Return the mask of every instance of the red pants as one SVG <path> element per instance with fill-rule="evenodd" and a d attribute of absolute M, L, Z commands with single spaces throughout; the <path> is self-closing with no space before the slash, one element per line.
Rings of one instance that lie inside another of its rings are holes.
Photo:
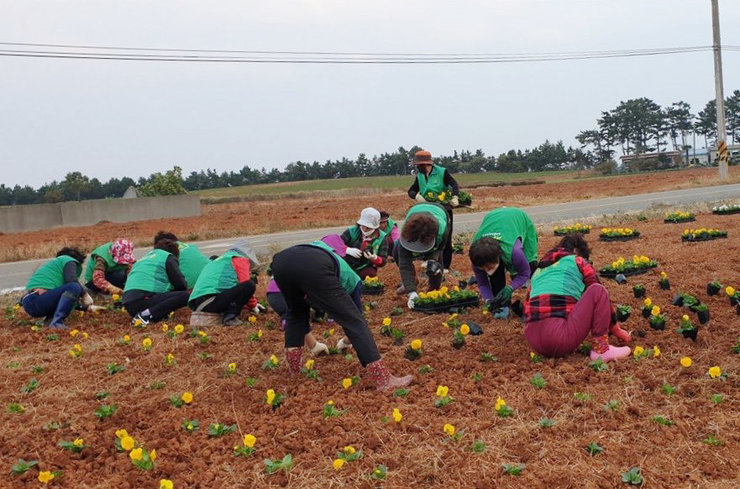
<path fill-rule="evenodd" d="M 569 314 L 567 318 L 551 317 L 527 323 L 524 331 L 526 340 L 535 352 L 543 356 L 554 357 L 566 356 L 574 351 L 590 333 L 593 337 L 602 336 L 608 334 L 611 318 L 611 306 L 608 291 L 600 284 L 592 284 L 586 290 Z"/>

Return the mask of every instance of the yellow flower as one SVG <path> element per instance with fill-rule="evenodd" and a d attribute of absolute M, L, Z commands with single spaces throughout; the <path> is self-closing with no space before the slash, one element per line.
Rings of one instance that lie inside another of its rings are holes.
<path fill-rule="evenodd" d="M 127 430 L 124 429 L 120 429 L 115 432 L 116 436 L 119 440 L 127 436 L 128 436 Z"/>
<path fill-rule="evenodd" d="M 334 405 L 334 401 L 332 400 L 328 400 L 326 403 L 327 405 L 332 406 Z"/>
<path fill-rule="evenodd" d="M 660 274 L 661 279 L 666 279 L 667 277 L 667 273 L 663 271 Z"/>
<path fill-rule="evenodd" d="M 530 352 L 530 359 L 534 359 L 536 357 L 536 353 L 531 351 Z"/>
<path fill-rule="evenodd" d="M 257 333 L 257 337 L 260 338 L 263 336 L 263 332 L 260 328 Z"/>
<path fill-rule="evenodd" d="M 448 395 L 449 389 L 447 386 L 439 385 L 436 391 L 436 395 L 439 397 L 444 397 Z"/>
<path fill-rule="evenodd" d="M 645 307 L 650 307 L 652 305 L 652 301 L 649 297 L 645 299 L 643 303 Z"/>
<path fill-rule="evenodd" d="M 735 290 L 733 287 L 729 286 L 727 286 L 725 290 L 727 295 L 730 296 L 734 296 L 735 292 Z"/>
<path fill-rule="evenodd" d="M 470 329 L 468 325 L 466 324 L 462 324 L 460 328 L 460 333 L 463 335 L 468 335 L 470 331 Z"/>
<path fill-rule="evenodd" d="M 193 395 L 191 392 L 187 391 L 181 395 L 181 399 L 185 404 L 189 404 L 191 403 L 193 399 Z"/>
<path fill-rule="evenodd" d="M 455 427 L 452 425 L 448 423 L 443 426 L 443 432 L 449 436 L 451 437 L 452 436 L 455 434 Z"/>
<path fill-rule="evenodd" d="M 76 329 L 74 329 L 69 332 L 70 336 L 75 337 L 78 335 L 79 331 Z"/>
<path fill-rule="evenodd" d="M 128 335 L 124 335 L 123 337 L 123 341 L 126 342 L 130 342 L 130 336 Z"/>
<path fill-rule="evenodd" d="M 87 332 L 83 332 L 82 335 L 83 339 L 87 339 L 89 338 L 89 334 Z"/>
<path fill-rule="evenodd" d="M 427 197 L 432 198 L 434 198 L 434 193 L 430 191 L 428 192 L 427 193 Z"/>
<path fill-rule="evenodd" d="M 653 306 L 651 310 L 651 315 L 656 316 L 657 316 L 660 314 L 661 310 L 659 306 Z"/>
<path fill-rule="evenodd" d="M 333 329 L 335 328 L 331 328 L 330 330 L 329 328 L 329 334 L 330 336 L 334 335 L 335 330 Z"/>
<path fill-rule="evenodd" d="M 689 368 L 692 364 L 693 363 L 691 358 L 689 357 L 682 357 L 680 360 L 680 362 L 681 366 L 685 368 Z"/>
<path fill-rule="evenodd" d="M 504 399 L 500 397 L 498 397 L 495 404 L 494 409 L 497 411 L 501 410 L 505 405 L 506 407 L 506 403 Z"/>
<path fill-rule="evenodd" d="M 244 446 L 251 448 L 253 448 L 257 440 L 255 436 L 250 433 L 251 434 L 248 434 L 244 435 L 243 442 Z"/>
<path fill-rule="evenodd" d="M 459 286 L 457 285 L 456 284 L 453 288 L 453 289 L 455 292 L 459 292 L 460 290 Z"/>
<path fill-rule="evenodd" d="M 137 327 L 141 326 L 143 323 L 140 319 L 136 318 L 134 322 L 134 326 Z"/>
<path fill-rule="evenodd" d="M 687 322 L 688 322 L 690 318 L 689 317 L 689 316 L 684 314 L 682 317 L 682 321 Z"/>
<path fill-rule="evenodd" d="M 172 353 L 168 353 L 165 358 L 165 363 L 168 365 L 172 365 L 174 361 L 174 356 Z"/>
<path fill-rule="evenodd" d="M 636 357 L 638 357 L 644 354 L 644 348 L 641 346 L 637 346 L 634 348 L 633 355 Z"/>
<path fill-rule="evenodd" d="M 313 359 L 310 359 L 305 362 L 305 366 L 306 370 L 312 370 L 313 367 L 315 362 Z"/>
<path fill-rule="evenodd" d="M 718 366 L 714 366 L 709 368 L 708 373 L 710 377 L 714 379 L 719 377 L 722 375 L 722 371 L 720 367 Z"/>
<path fill-rule="evenodd" d="M 78 438 L 73 441 L 73 445 L 77 447 L 81 447 L 84 446 L 84 441 L 82 438 Z"/>
<path fill-rule="evenodd" d="M 661 352 L 658 346 L 657 345 L 653 347 L 653 357 L 658 358 L 659 356 L 660 358 Z"/>
<path fill-rule="evenodd" d="M 50 471 L 41 471 L 38 476 L 38 480 L 42 483 L 47 484 L 55 478 L 54 474 Z"/>
<path fill-rule="evenodd" d="M 272 389 L 268 389 L 266 392 L 266 401 L 268 405 L 272 405 L 276 395 L 275 391 Z"/>
<path fill-rule="evenodd" d="M 135 439 L 127 435 L 122 437 L 120 442 L 121 446 L 124 450 L 129 451 L 133 449 L 135 445 Z"/>
<path fill-rule="evenodd" d="M 422 342 L 420 339 L 416 339 L 411 342 L 411 349 L 417 351 L 421 349 L 422 347 Z"/>
<path fill-rule="evenodd" d="M 120 295 L 116 293 L 112 294 L 111 298 L 114 302 L 118 302 L 120 298 Z"/>
<path fill-rule="evenodd" d="M 156 449 L 152 449 L 152 450 L 149 455 L 152 462 L 156 460 Z"/>
<path fill-rule="evenodd" d="M 344 389 L 349 389 L 352 385 L 352 379 L 350 378 L 344 378 L 342 381 L 342 385 Z"/>
<path fill-rule="evenodd" d="M 395 422 L 398 423 L 402 420 L 402 415 L 399 409 L 398 408 L 394 408 L 393 411 L 392 416 Z"/>
<path fill-rule="evenodd" d="M 174 487 L 173 483 L 171 480 L 165 479 L 161 479 L 160 482 L 159 489 L 173 489 Z"/>
<path fill-rule="evenodd" d="M 232 362 L 228 364 L 228 368 L 227 366 L 229 372 L 235 372 L 237 367 L 237 364 L 234 362 Z"/>
<path fill-rule="evenodd" d="M 151 348 L 152 344 L 152 342 L 151 338 L 144 338 L 142 341 L 142 347 L 146 349 L 149 348 Z"/>
<path fill-rule="evenodd" d="M 253 323 L 254 323 L 258 320 L 257 319 L 254 315 L 250 315 L 248 318 L 248 322 Z"/>
<path fill-rule="evenodd" d="M 203 337 L 207 336 L 207 333 L 204 331 L 198 331 L 198 336 Z"/>
<path fill-rule="evenodd" d="M 392 319 L 389 317 L 385 317 L 382 322 L 383 326 L 390 326 L 392 322 Z"/>
<path fill-rule="evenodd" d="M 279 360 L 276 355 L 272 354 L 270 357 L 270 360 L 271 364 L 276 365 L 280 364 L 279 363 Z"/>
<path fill-rule="evenodd" d="M 345 446 L 343 449 L 344 454 L 347 455 L 351 455 L 357 452 L 353 446 Z"/>
<path fill-rule="evenodd" d="M 143 449 L 140 447 L 133 449 L 129 454 L 131 460 L 138 461 L 142 460 L 143 456 Z"/>
<path fill-rule="evenodd" d="M 344 459 L 338 458 L 334 460 L 332 464 L 335 471 L 339 471 L 343 466 L 346 462 Z"/>
<path fill-rule="evenodd" d="M 445 195 L 443 194 L 439 194 L 441 195 L 437 195 L 439 196 L 437 197 L 439 201 L 444 201 Z"/>
<path fill-rule="evenodd" d="M 177 324 L 174 329 L 177 334 L 182 334 L 184 331 L 184 326 L 181 324 Z"/>
<path fill-rule="evenodd" d="M 82 346 L 79 344 L 75 344 L 73 347 L 73 349 L 79 352 L 83 351 L 82 350 Z"/>

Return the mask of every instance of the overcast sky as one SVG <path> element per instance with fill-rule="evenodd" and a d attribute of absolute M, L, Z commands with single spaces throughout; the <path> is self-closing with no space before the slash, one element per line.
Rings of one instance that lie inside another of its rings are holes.
<path fill-rule="evenodd" d="M 530 63 L 457 65 L 333 65 L 180 63 L 13 58 L 0 56 L 0 183 L 39 186 L 75 170 L 100 179 L 144 176 L 180 165 L 186 174 L 199 169 L 282 168 L 291 161 L 322 161 L 365 153 L 369 156 L 417 144 L 436 154 L 449 154 L 456 149 L 482 149 L 488 154 L 530 148 L 547 139 L 577 146 L 574 136 L 581 130 L 594 128 L 601 111 L 614 108 L 620 101 L 646 96 L 663 105 L 684 99 L 696 114 L 714 96 L 713 55 L 709 52 L 648 57 Z M 0 42 L 13 42 L 202 49 L 448 53 L 530 53 L 696 46 L 712 44 L 710 0 L 465 0 L 374 0 L 368 3 L 346 0 L 220 0 L 216 1 L 0 0 Z M 740 0 L 719 0 L 723 45 L 740 45 Z M 725 95 L 740 87 L 740 51 L 723 54 Z"/>

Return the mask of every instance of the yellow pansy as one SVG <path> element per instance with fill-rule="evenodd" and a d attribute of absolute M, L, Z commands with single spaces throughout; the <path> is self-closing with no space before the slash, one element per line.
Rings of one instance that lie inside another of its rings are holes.
<path fill-rule="evenodd" d="M 420 339 L 416 339 L 411 342 L 411 349 L 414 350 L 418 351 L 419 350 L 422 348 L 422 342 Z"/>
<path fill-rule="evenodd" d="M 134 449 L 129 453 L 131 460 L 138 461 L 142 460 L 143 456 L 143 448 L 139 447 Z"/>
<path fill-rule="evenodd" d="M 234 362 L 232 362 L 228 364 L 228 368 L 227 366 L 229 372 L 235 372 L 237 367 L 237 364 Z"/>
<path fill-rule="evenodd" d="M 146 349 L 147 348 L 151 348 L 152 344 L 152 342 L 151 338 L 144 338 L 142 341 L 142 347 Z"/>
<path fill-rule="evenodd" d="M 633 355 L 636 357 L 638 357 L 644 354 L 644 348 L 641 346 L 637 346 L 634 348 Z"/>
<path fill-rule="evenodd" d="M 266 401 L 268 405 L 272 405 L 276 395 L 275 391 L 272 389 L 268 389 L 266 392 Z"/>
<path fill-rule="evenodd" d="M 121 446 L 124 450 L 128 451 L 132 450 L 135 446 L 135 439 L 127 435 L 123 437 L 122 437 L 120 442 Z"/>
<path fill-rule="evenodd" d="M 343 466 L 346 462 L 345 460 L 341 458 L 338 458 L 334 460 L 332 465 L 335 471 L 339 471 Z"/>
<path fill-rule="evenodd" d="M 460 333 L 463 335 L 467 335 L 470 333 L 470 329 L 468 325 L 466 324 L 462 324 L 460 328 Z"/>
<path fill-rule="evenodd" d="M 349 389 L 352 385 L 352 379 L 350 378 L 344 378 L 342 381 L 342 385 L 344 389 Z"/>
<path fill-rule="evenodd" d="M 356 449 L 352 446 L 345 446 L 343 449 L 344 454 L 347 455 L 351 455 L 355 453 L 356 453 Z"/>
<path fill-rule="evenodd" d="M 174 329 L 177 334 L 182 334 L 184 331 L 184 326 L 181 324 L 177 324 Z"/>
<path fill-rule="evenodd" d="M 73 445 L 77 447 L 81 447 L 84 446 L 84 439 L 80 438 L 78 438 L 73 441 Z"/>
<path fill-rule="evenodd" d="M 277 365 L 279 364 L 279 360 L 276 355 L 272 354 L 270 357 L 270 361 L 273 365 Z"/>
<path fill-rule="evenodd" d="M 254 315 L 250 315 L 248 318 L 248 322 L 253 323 L 254 323 L 258 320 L 257 319 Z"/>
<path fill-rule="evenodd" d="M 396 423 L 399 423 L 402 419 L 402 415 L 399 409 L 398 408 L 394 408 L 392 415 L 393 418 Z"/>
<path fill-rule="evenodd" d="M 446 397 L 448 394 L 449 390 L 448 386 L 439 385 L 436 391 L 436 395 L 439 397 Z"/>
<path fill-rule="evenodd" d="M 165 323 L 164 323 L 161 328 L 163 332 L 167 332 L 169 330 L 169 326 Z"/>
<path fill-rule="evenodd" d="M 123 337 L 123 341 L 126 342 L 130 342 L 130 336 L 128 335 L 124 335 Z"/>
<path fill-rule="evenodd" d="M 651 310 L 651 315 L 656 316 L 658 316 L 659 315 L 661 311 L 660 307 L 656 305 L 657 306 L 653 306 Z"/>
<path fill-rule="evenodd" d="M 729 286 L 727 286 L 725 290 L 727 295 L 730 296 L 734 296 L 735 294 L 735 290 L 733 287 Z"/>
<path fill-rule="evenodd" d="M 305 362 L 305 366 L 306 370 L 312 370 L 313 367 L 315 362 L 313 359 L 310 359 Z"/>
<path fill-rule="evenodd" d="M 248 434 L 244 435 L 243 442 L 244 446 L 251 448 L 253 448 L 257 440 L 255 436 L 250 433 L 251 434 Z"/>
<path fill-rule="evenodd" d="M 115 432 L 117 438 L 120 439 L 124 438 L 124 437 L 128 436 L 127 430 L 123 429 L 120 429 Z"/>
<path fill-rule="evenodd" d="M 74 337 L 78 335 L 79 333 L 80 332 L 76 329 L 74 329 L 69 332 L 70 336 Z"/>
<path fill-rule="evenodd" d="M 156 449 L 152 449 L 152 450 L 149 455 L 150 459 L 152 462 L 156 460 L 157 455 L 156 454 Z"/>
<path fill-rule="evenodd" d="M 652 301 L 649 297 L 645 299 L 643 303 L 645 307 L 650 307 L 652 305 Z"/>
<path fill-rule="evenodd" d="M 656 357 L 660 357 L 661 353 L 661 352 L 658 346 L 657 345 L 653 347 L 653 357 L 658 358 Z"/>
<path fill-rule="evenodd" d="M 455 427 L 452 425 L 448 423 L 443 426 L 443 432 L 449 436 L 451 437 L 452 436 L 455 434 Z"/>
<path fill-rule="evenodd" d="M 191 392 L 187 391 L 181 395 L 181 399 L 185 404 L 189 404 L 191 403 L 193 399 L 193 395 Z"/>
<path fill-rule="evenodd" d="M 682 357 L 680 360 L 681 367 L 688 368 L 692 365 L 693 362 L 691 358 L 689 357 Z"/>
<path fill-rule="evenodd" d="M 498 397 L 495 404 L 494 409 L 497 411 L 501 410 L 505 405 L 506 407 L 506 403 L 504 399 L 500 397 Z"/>
<path fill-rule="evenodd" d="M 392 322 L 392 319 L 389 317 L 385 317 L 382 322 L 382 325 L 385 326 L 390 326 Z"/>
<path fill-rule="evenodd" d="M 688 322 L 690 318 L 689 317 L 689 316 L 684 314 L 682 317 L 682 321 L 687 322 Z"/>
<path fill-rule="evenodd" d="M 173 483 L 171 480 L 165 479 L 161 479 L 160 482 L 159 489 L 173 489 L 174 487 Z"/>
<path fill-rule="evenodd" d="M 42 483 L 47 484 L 55 478 L 54 474 L 50 471 L 41 471 L 38 476 L 38 480 Z"/>
<path fill-rule="evenodd" d="M 722 371 L 720 367 L 718 366 L 714 366 L 709 368 L 708 373 L 710 377 L 714 379 L 719 377 L 722 375 Z"/>

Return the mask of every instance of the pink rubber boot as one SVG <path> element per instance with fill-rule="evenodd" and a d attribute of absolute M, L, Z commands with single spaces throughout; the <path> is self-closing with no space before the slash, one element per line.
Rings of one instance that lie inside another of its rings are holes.
<path fill-rule="evenodd" d="M 413 381 L 413 376 L 409 375 L 402 377 L 397 377 L 393 376 L 384 364 L 382 360 L 378 360 L 366 366 L 367 371 L 375 384 L 378 391 L 385 392 L 408 386 Z"/>
<path fill-rule="evenodd" d="M 626 343 L 631 341 L 631 336 L 629 332 L 621 328 L 619 324 L 614 324 L 610 329 L 610 333 L 622 341 Z"/>
<path fill-rule="evenodd" d="M 624 358 L 630 355 L 631 351 L 630 347 L 626 346 L 622 347 L 616 347 L 608 344 L 608 335 L 602 335 L 604 336 L 594 337 L 594 347 L 590 353 L 590 357 L 592 361 L 600 359 L 604 362 Z"/>
<path fill-rule="evenodd" d="M 292 375 L 297 375 L 300 371 L 302 364 L 302 348 L 286 348 L 285 353 L 288 366 L 289 373 Z"/>

